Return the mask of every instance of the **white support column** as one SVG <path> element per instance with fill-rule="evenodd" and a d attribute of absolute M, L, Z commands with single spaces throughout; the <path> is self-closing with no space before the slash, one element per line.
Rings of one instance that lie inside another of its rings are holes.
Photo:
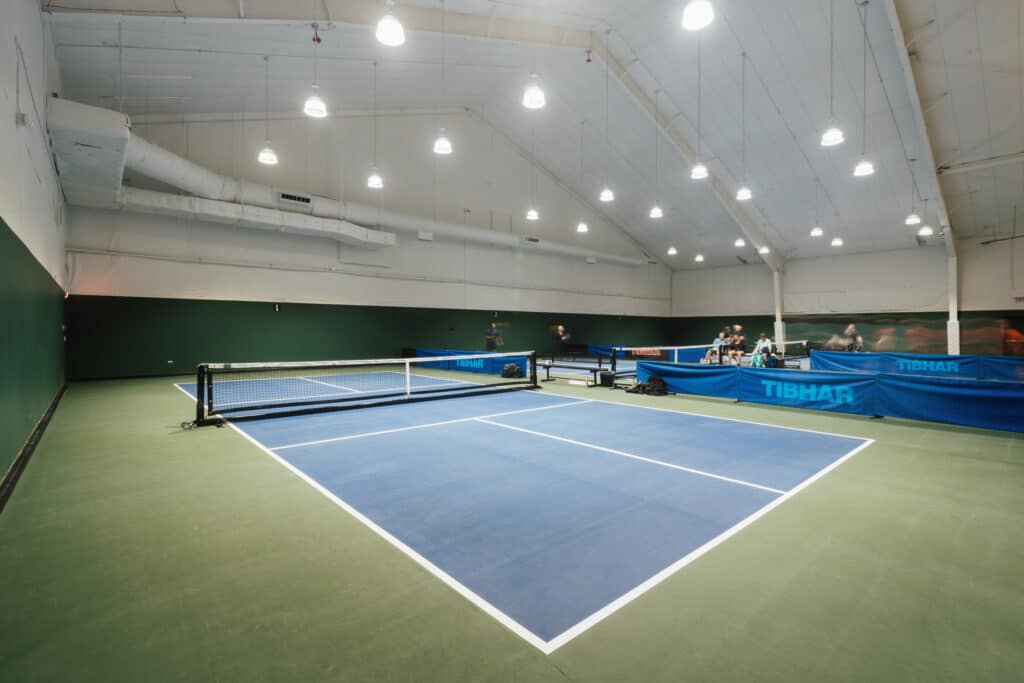
<path fill-rule="evenodd" d="M 773 287 L 775 311 L 774 332 L 774 339 L 776 348 L 783 352 L 785 351 L 785 343 L 786 339 L 785 328 L 785 324 L 783 320 L 783 272 L 780 268 L 773 270 Z"/>
<path fill-rule="evenodd" d="M 947 285 L 949 305 L 949 318 L 947 322 L 947 353 L 951 355 L 960 355 L 960 326 L 958 318 L 958 272 L 957 257 L 953 255 L 948 258 Z"/>

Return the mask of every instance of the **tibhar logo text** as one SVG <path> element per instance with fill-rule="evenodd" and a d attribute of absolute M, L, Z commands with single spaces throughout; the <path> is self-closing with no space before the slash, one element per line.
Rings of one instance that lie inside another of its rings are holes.
<path fill-rule="evenodd" d="M 780 398 L 792 400 L 811 401 L 835 404 L 852 404 L 854 397 L 852 388 L 845 386 L 835 386 L 827 384 L 796 383 L 792 382 L 769 380 L 762 380 L 766 397 L 773 398 Z"/>
<path fill-rule="evenodd" d="M 456 361 L 458 367 L 464 368 L 483 369 L 484 367 L 482 358 L 481 360 L 460 360 Z"/>
<path fill-rule="evenodd" d="M 906 360 L 898 360 L 898 369 L 902 372 L 926 372 L 955 374 L 959 374 L 959 364 L 955 361 Z"/>

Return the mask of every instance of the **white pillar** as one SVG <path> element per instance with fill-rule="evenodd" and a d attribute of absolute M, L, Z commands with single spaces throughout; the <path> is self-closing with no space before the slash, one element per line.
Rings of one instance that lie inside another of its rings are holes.
<path fill-rule="evenodd" d="M 775 310 L 774 333 L 774 339 L 776 347 L 779 351 L 784 352 L 786 339 L 785 332 L 785 324 L 783 320 L 783 294 L 782 269 L 777 270 L 773 270 L 773 289 Z"/>
<path fill-rule="evenodd" d="M 947 284 L 949 303 L 949 318 L 947 322 L 947 353 L 951 355 L 960 355 L 960 326 L 958 318 L 958 269 L 956 256 L 949 256 L 948 261 Z"/>

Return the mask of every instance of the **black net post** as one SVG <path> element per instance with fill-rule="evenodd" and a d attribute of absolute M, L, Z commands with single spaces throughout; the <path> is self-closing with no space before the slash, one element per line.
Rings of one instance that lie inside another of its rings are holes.
<path fill-rule="evenodd" d="M 532 385 L 536 386 L 538 385 L 537 364 L 537 351 L 531 351 L 528 356 L 529 374 L 530 380 Z"/>
<path fill-rule="evenodd" d="M 202 424 L 205 418 L 204 405 L 204 387 L 206 383 L 207 366 L 204 364 L 197 365 L 196 382 L 196 410 L 195 423 L 197 426 Z"/>
<path fill-rule="evenodd" d="M 201 366 L 205 368 L 206 386 L 205 390 L 206 396 L 207 415 L 212 415 L 214 408 L 213 376 L 213 373 L 208 366 Z"/>

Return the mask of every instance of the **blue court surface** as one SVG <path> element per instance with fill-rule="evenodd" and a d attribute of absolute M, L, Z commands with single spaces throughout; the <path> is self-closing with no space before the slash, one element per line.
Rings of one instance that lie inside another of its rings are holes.
<path fill-rule="evenodd" d="M 550 653 L 675 572 L 871 442 L 862 439 L 528 391 L 511 392 L 233 423 L 233 427 L 469 600 L 545 653 Z M 194 396 L 195 384 L 180 384 L 180 389 Z"/>

